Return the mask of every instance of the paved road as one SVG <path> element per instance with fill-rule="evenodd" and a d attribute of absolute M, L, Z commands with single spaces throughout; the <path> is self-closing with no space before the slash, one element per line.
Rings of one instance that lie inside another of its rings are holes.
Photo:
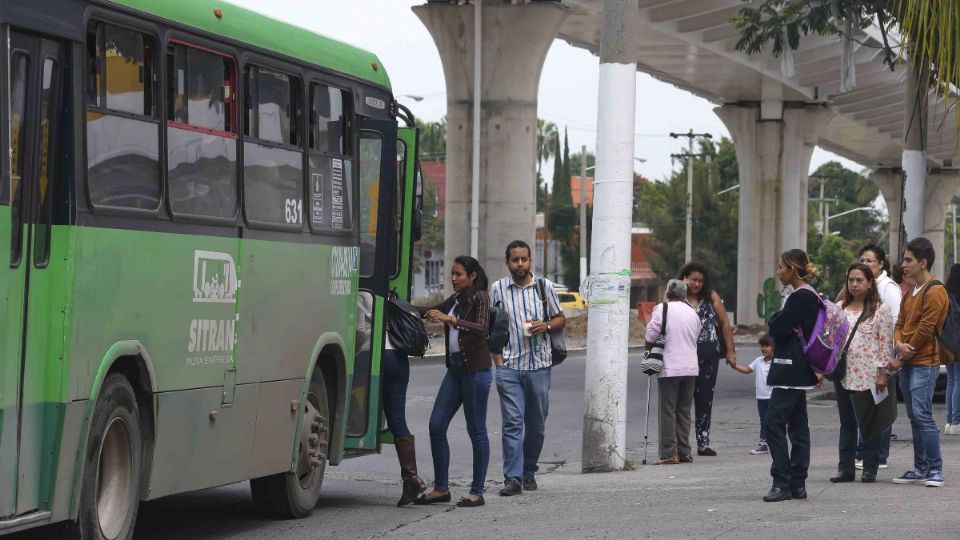
<path fill-rule="evenodd" d="M 628 458 L 640 468 L 635 472 L 604 475 L 579 475 L 585 355 L 576 352 L 554 372 L 547 440 L 542 459 L 541 490 L 508 500 L 495 496 L 502 480 L 499 405 L 495 391 L 491 392 L 488 426 L 491 436 L 491 460 L 488 478 L 488 507 L 477 511 L 444 506 L 394 508 L 399 492 L 397 461 L 389 445 L 383 455 L 353 459 L 328 470 L 321 501 L 314 515 L 304 520 L 272 521 L 259 518 L 252 507 L 246 482 L 163 499 L 141 505 L 137 538 L 371 538 L 397 536 L 451 537 L 467 531 L 484 536 L 516 537 L 521 526 L 529 538 L 637 536 L 652 537 L 753 537 L 776 533 L 783 523 L 793 527 L 787 536 L 809 535 L 835 537 L 842 526 L 850 537 L 877 537 L 879 529 L 871 516 L 900 511 L 898 505 L 907 489 L 917 500 L 917 507 L 934 512 L 933 520 L 918 512 L 905 511 L 896 523 L 902 528 L 886 530 L 893 536 L 918 530 L 939 537 L 960 537 L 960 521 L 950 518 L 954 502 L 960 495 L 960 483 L 953 482 L 960 437 L 943 441 L 948 487 L 938 490 L 888 484 L 888 479 L 912 461 L 909 441 L 894 443 L 891 471 L 881 471 L 882 483 L 870 492 L 859 484 L 841 488 L 826 482 L 836 463 L 836 411 L 831 401 L 811 401 L 810 414 L 814 454 L 810 481 L 811 500 L 807 506 L 764 505 L 758 499 L 769 485 L 769 457 L 746 455 L 756 442 L 757 422 L 752 377 L 721 368 L 715 403 L 713 438 L 719 458 L 697 458 L 695 464 L 672 467 L 641 466 L 647 378 L 636 369 L 631 370 L 628 410 Z M 421 474 L 429 481 L 432 473 L 426 427 L 433 396 L 444 369 L 437 361 L 425 360 L 413 365 L 408 400 L 408 421 L 418 440 Z M 460 416 L 451 424 L 451 482 L 455 498 L 466 493 L 470 478 L 470 445 Z M 739 346 L 741 364 L 751 361 L 759 352 L 755 346 Z M 656 418 L 651 418 L 651 462 L 655 457 Z M 902 417 L 895 430 L 904 440 L 910 431 Z M 676 520 L 678 507 L 694 513 Z M 860 512 L 859 500 L 873 510 Z M 44 539 L 43 530 L 29 536 Z M 937 405 L 937 418 L 942 418 L 942 405 Z"/>
<path fill-rule="evenodd" d="M 174 536 L 182 538 L 316 538 L 322 536 L 353 538 L 369 538 L 400 531 L 436 514 L 449 511 L 451 507 L 412 507 L 397 509 L 393 506 L 399 495 L 399 471 L 393 448 L 385 445 L 383 454 L 352 459 L 329 469 L 319 507 L 312 517 L 305 520 L 277 522 L 258 519 L 250 502 L 248 484 L 241 483 L 190 494 L 169 497 L 142 505 L 137 532 L 137 538 L 159 539 Z M 569 462 L 580 461 L 585 353 L 573 351 L 565 363 L 553 371 L 547 439 L 541 459 L 542 470 L 549 471 Z M 752 376 L 741 375 L 729 369 L 721 369 L 715 401 L 717 419 L 714 438 L 721 454 L 733 445 L 739 454 L 755 442 L 757 423 Z M 444 372 L 442 362 L 427 360 L 412 365 L 407 410 L 408 422 L 418 442 L 418 462 L 422 475 L 429 482 L 432 476 L 427 424 L 435 393 Z M 632 368 L 629 377 L 627 441 L 630 459 L 639 466 L 642 454 L 647 376 Z M 454 498 L 465 495 L 468 490 L 472 460 L 469 440 L 461 415 L 454 419 L 450 429 L 451 459 L 450 475 Z M 488 498 L 495 498 L 502 481 L 502 456 L 500 440 L 499 400 L 493 388 L 489 404 L 488 425 L 491 441 L 491 458 L 488 476 Z M 741 346 L 741 362 L 750 362 L 759 352 L 757 347 Z M 656 385 L 654 380 L 652 416 L 656 416 Z M 653 417 L 651 424 L 651 439 L 655 441 L 656 421 Z M 639 360 L 639 352 L 631 354 L 634 367 Z M 655 444 L 649 457 L 655 460 Z"/>

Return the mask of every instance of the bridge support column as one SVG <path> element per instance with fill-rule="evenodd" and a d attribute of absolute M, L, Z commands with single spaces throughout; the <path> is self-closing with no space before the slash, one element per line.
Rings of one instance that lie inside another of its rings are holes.
<path fill-rule="evenodd" d="M 877 185 L 884 199 L 889 217 L 889 245 L 887 251 L 888 260 L 894 265 L 900 258 L 903 203 L 903 172 L 899 169 L 883 169 L 872 172 L 870 178 Z"/>
<path fill-rule="evenodd" d="M 763 322 L 757 307 L 765 279 L 775 276 L 779 254 L 788 249 L 797 248 L 806 249 L 808 169 L 813 150 L 823 129 L 834 114 L 822 106 L 765 102 L 763 106 L 732 104 L 719 107 L 714 110 L 730 132 L 735 145 L 739 167 L 740 195 L 738 237 L 738 259 L 737 324 L 759 324 Z"/>
<path fill-rule="evenodd" d="M 957 194 L 960 187 L 960 171 L 954 170 L 946 171 L 929 171 L 927 177 L 923 235 L 932 243 L 936 257 L 931 272 L 939 279 L 946 279 L 945 266 L 946 261 L 945 242 L 945 221 L 951 201 Z"/>
<path fill-rule="evenodd" d="M 480 184 L 478 259 L 487 272 L 491 281 L 506 274 L 503 251 L 510 241 L 520 239 L 535 246 L 535 183 L 537 94 L 544 59 L 569 10 L 554 3 L 514 4 L 483 2 L 481 40 Z M 448 266 L 455 256 L 469 252 L 470 245 L 473 109 L 474 22 L 475 4 L 430 3 L 412 8 L 431 34 L 440 54 L 446 81 L 447 107 L 445 259 Z"/>

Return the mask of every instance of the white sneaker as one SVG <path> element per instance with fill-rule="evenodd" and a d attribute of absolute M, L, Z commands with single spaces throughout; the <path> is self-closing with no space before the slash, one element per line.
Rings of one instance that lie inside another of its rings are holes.
<path fill-rule="evenodd" d="M 954 426 L 948 422 L 944 426 L 942 433 L 945 435 L 947 435 L 951 434 Z"/>
<path fill-rule="evenodd" d="M 855 468 L 858 470 L 863 470 L 863 460 L 858 459 L 856 460 L 855 461 Z"/>
<path fill-rule="evenodd" d="M 888 464 L 886 463 L 880 463 L 878 466 L 879 469 L 886 469 L 888 468 Z"/>
<path fill-rule="evenodd" d="M 944 433 L 946 435 L 960 435 L 960 424 L 947 424 Z"/>

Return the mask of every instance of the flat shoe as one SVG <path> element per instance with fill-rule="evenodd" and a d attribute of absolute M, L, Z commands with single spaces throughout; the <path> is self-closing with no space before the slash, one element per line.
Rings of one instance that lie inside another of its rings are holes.
<path fill-rule="evenodd" d="M 449 492 L 444 495 L 432 498 L 428 498 L 427 494 L 419 495 L 421 496 L 414 500 L 414 505 L 426 505 L 438 503 L 447 503 L 451 501 L 451 497 Z"/>
<path fill-rule="evenodd" d="M 679 464 L 680 462 L 679 457 L 675 455 L 668 458 L 664 458 L 656 461 L 653 465 L 664 465 Z"/>
<path fill-rule="evenodd" d="M 476 500 L 472 500 L 467 497 L 461 498 L 456 504 L 457 507 L 475 507 L 484 506 L 485 504 L 484 498 L 481 496 Z"/>
<path fill-rule="evenodd" d="M 829 479 L 831 483 L 842 483 L 851 482 L 855 481 L 855 474 L 850 474 L 840 473 L 836 476 L 832 477 Z"/>
<path fill-rule="evenodd" d="M 861 477 L 861 482 L 864 483 L 875 483 L 876 481 L 876 474 L 864 473 Z"/>
<path fill-rule="evenodd" d="M 709 447 L 706 447 L 702 448 L 698 448 L 697 454 L 701 456 L 717 456 L 717 452 L 711 448 Z"/>
<path fill-rule="evenodd" d="M 688 454 L 687 455 L 679 456 L 679 458 L 678 459 L 680 463 L 692 463 L 693 459 L 692 455 Z"/>
<path fill-rule="evenodd" d="M 793 497 L 791 491 L 789 490 L 774 487 L 761 499 L 765 502 L 779 502 L 792 499 Z"/>

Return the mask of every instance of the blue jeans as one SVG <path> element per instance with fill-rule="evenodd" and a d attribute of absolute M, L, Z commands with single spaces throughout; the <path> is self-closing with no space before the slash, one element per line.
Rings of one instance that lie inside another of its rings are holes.
<path fill-rule="evenodd" d="M 770 398 L 763 399 L 757 398 L 758 411 L 760 420 L 760 432 L 759 436 L 760 442 L 765 443 L 767 437 L 765 420 L 770 401 Z"/>
<path fill-rule="evenodd" d="M 938 428 L 932 413 L 932 401 L 936 380 L 939 370 L 939 366 L 905 366 L 901 371 L 899 383 L 906 407 L 907 415 L 911 424 L 914 452 L 914 467 L 916 471 L 921 473 L 942 472 L 942 463 Z"/>
<path fill-rule="evenodd" d="M 945 399 L 947 414 L 947 423 L 954 424 L 960 424 L 960 362 L 955 362 L 947 366 L 947 378 L 948 380 Z"/>
<path fill-rule="evenodd" d="M 551 367 L 528 371 L 517 370 L 505 367 L 498 367 L 496 371 L 496 385 L 500 397 L 502 420 L 502 439 L 504 462 L 504 477 L 519 479 L 532 477 L 538 469 L 537 465 L 545 437 L 545 423 L 548 413 L 549 399 L 548 395 L 551 382 Z"/>
<path fill-rule="evenodd" d="M 405 417 L 405 406 L 410 367 L 407 355 L 397 350 L 384 350 L 383 359 L 381 365 L 382 399 L 384 414 L 388 428 L 395 438 L 411 436 Z"/>
<path fill-rule="evenodd" d="M 465 365 L 462 353 L 451 353 L 450 358 L 450 365 L 441 383 L 429 422 L 429 430 L 435 475 L 434 488 L 439 491 L 449 491 L 448 471 L 450 458 L 450 452 L 447 436 L 449 423 L 459 408 L 463 406 L 467 430 L 471 440 L 473 449 L 473 479 L 471 484 L 470 493 L 479 495 L 483 493 L 490 451 L 486 427 L 487 404 L 492 377 L 492 367 L 471 374 Z"/>

